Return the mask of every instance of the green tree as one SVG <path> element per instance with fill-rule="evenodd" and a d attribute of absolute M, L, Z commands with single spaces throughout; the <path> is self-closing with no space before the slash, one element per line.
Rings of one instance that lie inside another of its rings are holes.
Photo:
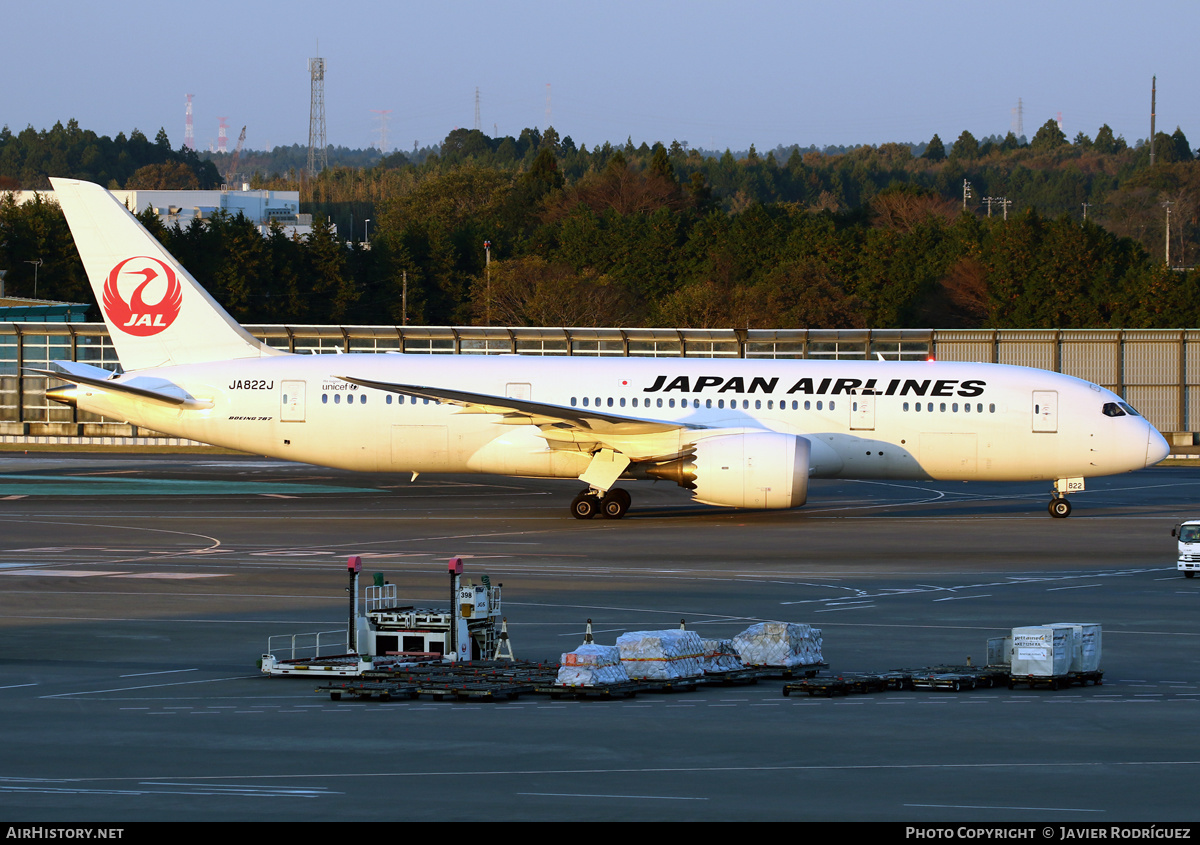
<path fill-rule="evenodd" d="M 1038 129 L 1030 145 L 1031 149 L 1041 152 L 1055 149 L 1068 143 L 1067 138 L 1054 119 L 1050 119 Z"/>
<path fill-rule="evenodd" d="M 944 145 L 939 136 L 935 133 L 929 142 L 922 156 L 925 159 L 936 162 L 946 159 L 946 153 Z"/>

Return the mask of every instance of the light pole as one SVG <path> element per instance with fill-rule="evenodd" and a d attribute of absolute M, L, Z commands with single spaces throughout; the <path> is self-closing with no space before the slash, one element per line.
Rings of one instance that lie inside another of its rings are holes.
<path fill-rule="evenodd" d="M 369 235 L 369 225 L 372 220 L 368 218 L 365 222 L 365 235 L 364 240 L 365 248 L 368 249 L 370 248 Z"/>
<path fill-rule="evenodd" d="M 43 262 L 40 258 L 36 260 L 26 260 L 25 263 L 31 263 L 35 268 L 35 277 L 34 294 L 33 298 L 36 299 L 37 297 L 38 269 Z"/>
<path fill-rule="evenodd" d="M 487 326 L 491 327 L 491 310 L 492 302 L 490 282 L 490 241 L 484 241 L 485 255 L 486 298 L 487 296 L 486 311 L 486 317 L 485 321 Z"/>

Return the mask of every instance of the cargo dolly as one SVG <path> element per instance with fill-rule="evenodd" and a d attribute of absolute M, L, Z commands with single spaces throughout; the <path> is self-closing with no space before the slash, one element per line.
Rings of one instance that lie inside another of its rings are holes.
<path fill-rule="evenodd" d="M 1103 672 L 1098 670 L 1082 672 L 1069 672 L 1065 674 L 1056 676 L 1024 675 L 1009 675 L 1007 679 L 1007 685 L 1010 690 L 1019 685 L 1026 685 L 1031 689 L 1043 687 L 1053 690 L 1063 689 L 1075 685 L 1083 686 L 1102 684 Z"/>

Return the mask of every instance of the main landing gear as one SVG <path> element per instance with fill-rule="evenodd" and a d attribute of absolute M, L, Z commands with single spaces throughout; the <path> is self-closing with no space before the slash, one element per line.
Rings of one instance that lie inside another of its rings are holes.
<path fill-rule="evenodd" d="M 571 511 L 573 516 L 578 519 L 590 519 L 598 513 L 609 519 L 620 519 L 625 515 L 631 503 L 631 495 L 622 488 L 611 488 L 601 496 L 598 491 L 592 490 L 585 491 L 576 496 L 571 505 Z"/>

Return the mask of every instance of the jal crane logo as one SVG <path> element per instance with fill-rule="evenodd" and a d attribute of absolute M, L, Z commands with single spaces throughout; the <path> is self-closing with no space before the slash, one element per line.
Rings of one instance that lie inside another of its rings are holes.
<path fill-rule="evenodd" d="M 146 256 L 136 256 L 121 261 L 109 273 L 103 289 L 103 308 L 110 323 L 129 335 L 144 337 L 156 335 L 171 325 L 179 314 L 182 302 L 181 286 L 173 269 L 160 260 Z M 127 290 L 132 285 L 137 285 L 127 300 L 121 293 L 122 281 Z M 153 299 L 155 293 L 160 295 L 152 302 L 146 302 L 147 298 Z"/>

